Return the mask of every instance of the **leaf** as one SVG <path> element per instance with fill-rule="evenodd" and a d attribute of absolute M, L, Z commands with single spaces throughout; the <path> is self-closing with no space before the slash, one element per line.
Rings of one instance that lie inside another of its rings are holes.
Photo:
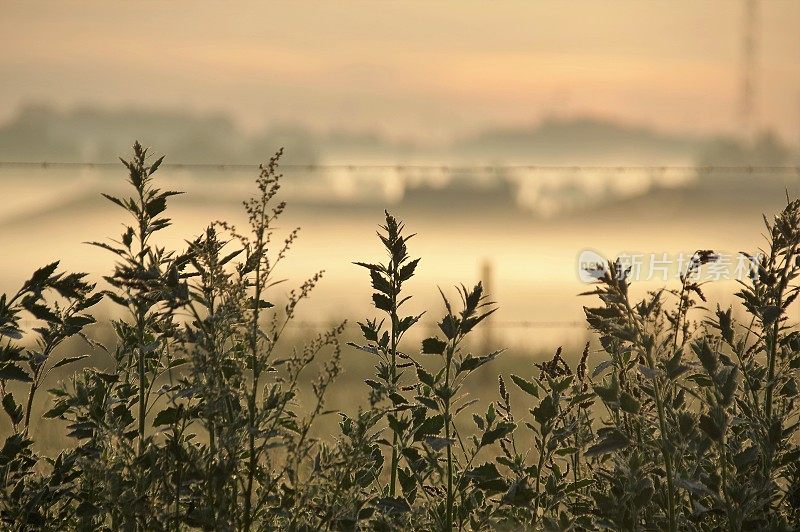
<path fill-rule="evenodd" d="M 539 397 L 539 391 L 538 386 L 534 383 L 512 373 L 510 376 L 512 380 L 521 390 L 534 397 L 538 399 Z"/>
<path fill-rule="evenodd" d="M 247 306 L 251 309 L 267 309 L 275 306 L 271 303 L 262 299 L 257 300 L 254 298 L 250 298 Z"/>
<path fill-rule="evenodd" d="M 19 424 L 23 418 L 23 411 L 22 406 L 16 403 L 11 392 L 7 392 L 2 399 L 3 408 L 11 419 L 13 425 Z"/>
<path fill-rule="evenodd" d="M 126 210 L 127 210 L 127 206 L 125 205 L 123 201 L 118 198 L 105 193 L 100 194 L 108 200 L 112 202 Z"/>
<path fill-rule="evenodd" d="M 408 400 L 406 399 L 400 394 L 396 392 L 393 392 L 389 394 L 389 398 L 395 406 L 402 405 L 406 405 L 408 404 Z"/>
<path fill-rule="evenodd" d="M 155 217 L 166 209 L 166 197 L 159 196 L 146 203 L 145 207 L 145 211 L 150 218 L 154 218 Z"/>
<path fill-rule="evenodd" d="M 377 270 L 372 269 L 374 270 L 370 270 L 370 274 L 372 283 L 372 287 L 379 292 L 387 296 L 391 296 L 394 290 L 391 282 L 383 276 L 383 274 Z"/>
<path fill-rule="evenodd" d="M 435 378 L 422 367 L 417 367 L 417 374 L 418 378 L 422 383 L 432 387 L 435 385 Z"/>
<path fill-rule="evenodd" d="M 390 299 L 384 295 L 378 293 L 374 293 L 372 297 L 375 307 L 381 310 L 388 312 L 392 311 L 392 304 Z"/>
<path fill-rule="evenodd" d="M 94 370 L 92 374 L 110 385 L 119 381 L 119 375 L 114 373 L 110 373 Z"/>
<path fill-rule="evenodd" d="M 24 434 L 20 433 L 21 434 L 13 434 L 7 438 L 0 452 L 0 456 L 2 459 L 3 463 L 7 464 L 16 457 L 19 453 L 33 444 L 32 440 L 28 438 Z"/>
<path fill-rule="evenodd" d="M 434 437 L 430 436 L 425 438 L 425 442 L 435 451 L 439 452 L 438 451 L 446 447 L 448 447 L 456 443 L 456 440 L 449 438 Z"/>
<path fill-rule="evenodd" d="M 798 386 L 796 380 L 793 378 L 789 378 L 781 388 L 779 392 L 782 396 L 789 397 L 794 397 L 798 395 Z"/>
<path fill-rule="evenodd" d="M 596 377 L 606 369 L 613 367 L 614 361 L 612 360 L 605 360 L 596 366 L 592 372 L 592 378 Z"/>
<path fill-rule="evenodd" d="M 720 377 L 726 377 L 720 388 L 720 392 L 722 396 L 722 401 L 725 406 L 730 406 L 733 401 L 735 392 L 738 385 L 738 368 L 735 366 L 727 366 L 720 371 Z"/>
<path fill-rule="evenodd" d="M 70 403 L 64 400 L 59 400 L 61 401 L 57 401 L 53 407 L 42 415 L 45 418 L 51 419 L 55 418 L 59 418 L 70 409 Z"/>
<path fill-rule="evenodd" d="M 153 163 L 150 167 L 148 171 L 148 175 L 153 175 L 158 169 L 162 163 L 165 157 L 166 156 L 161 156 L 160 158 Z M 179 194 L 176 192 L 167 192 L 169 193 L 165 193 L 165 195 L 170 195 Z"/>
<path fill-rule="evenodd" d="M 379 265 L 360 262 L 354 262 L 353 264 L 366 268 L 370 270 L 375 270 L 383 272 L 385 269 L 384 267 Z"/>
<path fill-rule="evenodd" d="M 423 421 L 414 433 L 414 441 L 421 441 L 428 436 L 434 436 L 440 432 L 444 426 L 444 417 L 441 415 L 436 415 L 428 418 Z"/>
<path fill-rule="evenodd" d="M 599 456 L 606 454 L 625 448 L 629 445 L 628 439 L 618 430 L 614 428 L 610 428 L 598 431 L 602 438 L 600 442 L 590 447 L 584 454 L 587 457 Z"/>
<path fill-rule="evenodd" d="M 495 464 L 490 462 L 477 466 L 465 472 L 464 476 L 472 480 L 480 489 L 495 492 L 502 492 L 508 490 L 508 484 L 502 477 Z"/>
<path fill-rule="evenodd" d="M 398 419 L 394 414 L 388 414 L 387 418 L 389 426 L 394 433 L 398 434 L 402 434 L 408 426 L 409 422 L 405 419 Z"/>
<path fill-rule="evenodd" d="M 479 466 L 477 466 L 465 472 L 464 475 L 469 478 L 479 481 L 483 481 L 495 479 L 501 477 L 500 473 L 495 464 L 490 461 Z"/>
<path fill-rule="evenodd" d="M 582 489 L 590 486 L 594 484 L 594 479 L 589 478 L 585 478 L 569 484 L 565 489 L 565 493 L 571 493 Z"/>
<path fill-rule="evenodd" d="M 499 422 L 496 427 L 485 432 L 482 436 L 480 442 L 481 447 L 493 444 L 495 442 L 513 432 L 516 428 L 516 424 L 508 421 Z"/>
<path fill-rule="evenodd" d="M 557 411 L 556 399 L 554 399 L 552 395 L 546 395 L 541 401 L 531 412 L 538 423 L 543 426 L 553 419 L 556 415 Z"/>
<path fill-rule="evenodd" d="M 438 325 L 445 337 L 451 340 L 455 338 L 459 333 L 459 326 L 458 321 L 452 314 L 448 314 L 440 321 Z"/>
<path fill-rule="evenodd" d="M 433 399 L 429 397 L 421 396 L 416 396 L 415 399 L 429 409 L 438 411 L 439 409 L 438 403 Z"/>
<path fill-rule="evenodd" d="M 226 264 L 244 251 L 244 249 L 240 249 L 230 253 L 221 259 L 220 258 L 219 264 L 220 266 Z"/>
<path fill-rule="evenodd" d="M 32 382 L 32 378 L 22 368 L 15 364 L 11 363 L 5 363 L 0 369 L 0 380 L 15 380 L 25 382 Z"/>
<path fill-rule="evenodd" d="M 630 413 L 635 414 L 639 412 L 641 406 L 639 401 L 627 392 L 623 391 L 620 395 L 619 404 L 621 409 L 625 411 Z"/>
<path fill-rule="evenodd" d="M 411 472 L 403 468 L 398 468 L 398 476 L 402 491 L 408 496 L 412 491 L 416 488 L 417 484 L 416 476 Z"/>
<path fill-rule="evenodd" d="M 721 440 L 724 434 L 723 429 L 716 421 L 714 418 L 706 414 L 702 414 L 699 419 L 699 425 L 701 429 L 710 439 L 717 441 Z"/>
<path fill-rule="evenodd" d="M 609 385 L 607 386 L 594 385 L 594 391 L 606 404 L 618 404 L 619 400 L 619 384 L 616 373 L 612 373 Z"/>
<path fill-rule="evenodd" d="M 83 520 L 87 520 L 96 515 L 101 511 L 100 508 L 93 504 L 89 501 L 84 500 L 79 504 L 75 510 L 77 516 Z"/>
<path fill-rule="evenodd" d="M 698 480 L 693 480 L 685 479 L 678 477 L 676 479 L 676 484 L 681 487 L 691 492 L 696 495 L 706 495 L 712 493 L 707 486 Z"/>
<path fill-rule="evenodd" d="M 765 326 L 771 325 L 773 323 L 778 319 L 782 311 L 780 307 L 773 305 L 768 305 L 761 308 L 760 311 L 762 317 L 762 321 Z"/>
<path fill-rule="evenodd" d="M 55 271 L 59 264 L 59 260 L 49 264 L 36 270 L 25 284 L 25 288 L 41 288 L 45 282 Z"/>
<path fill-rule="evenodd" d="M 369 345 L 364 346 L 357 344 L 353 342 L 347 342 L 347 346 L 348 345 L 362 351 L 376 355 L 378 355 L 378 350 L 376 347 Z"/>
<path fill-rule="evenodd" d="M 14 339 L 19 340 L 23 338 L 23 335 L 21 331 L 15 327 L 9 326 L 0 327 L 0 336 L 3 336 Z"/>
<path fill-rule="evenodd" d="M 177 422 L 181 418 L 183 411 L 182 407 L 177 408 L 170 406 L 159 412 L 156 416 L 153 422 L 154 427 L 173 424 Z"/>
<path fill-rule="evenodd" d="M 434 354 L 439 355 L 443 354 L 447 344 L 443 341 L 438 338 L 434 337 L 430 337 L 423 340 L 422 345 L 422 354 Z"/>
<path fill-rule="evenodd" d="M 37 319 L 47 321 L 51 323 L 58 323 L 60 320 L 59 316 L 45 305 L 40 303 L 35 296 L 27 296 L 22 301 L 21 305 Z"/>
<path fill-rule="evenodd" d="M 383 497 L 375 501 L 376 508 L 384 513 L 390 514 L 407 512 L 411 511 L 411 507 L 406 499 L 402 497 Z"/>
<path fill-rule="evenodd" d="M 371 379 L 365 379 L 364 382 L 373 389 L 377 391 L 379 391 L 383 390 L 384 386 L 380 383 Z"/>
<path fill-rule="evenodd" d="M 681 364 L 681 360 L 683 353 L 683 348 L 678 348 L 673 356 L 665 362 L 665 368 L 667 375 L 670 379 L 675 379 L 690 369 L 692 368 L 685 364 Z"/>
<path fill-rule="evenodd" d="M 658 376 L 658 371 L 647 366 L 640 364 L 638 366 L 639 371 L 641 372 L 643 376 L 650 380 L 655 380 Z"/>
<path fill-rule="evenodd" d="M 72 357 L 67 357 L 59 361 L 52 366 L 52 369 L 55 369 L 71 363 L 80 360 L 84 359 L 89 357 L 91 355 L 86 354 Z"/>
<path fill-rule="evenodd" d="M 474 370 L 488 362 L 494 359 L 495 357 L 491 355 L 482 356 L 478 357 L 474 357 L 469 353 L 461 362 L 458 367 L 457 373 L 474 371 Z"/>
<path fill-rule="evenodd" d="M 362 331 L 364 338 L 369 341 L 377 342 L 378 338 L 378 329 L 375 323 L 368 321 L 368 323 L 357 322 Z"/>
<path fill-rule="evenodd" d="M 409 279 L 413 276 L 415 270 L 420 260 L 421 259 L 415 259 L 400 268 L 399 272 L 398 272 L 401 282 L 405 281 Z"/>
<path fill-rule="evenodd" d="M 732 309 L 730 306 L 726 311 L 722 311 L 718 306 L 716 313 L 718 319 L 720 331 L 723 338 L 729 345 L 733 346 L 734 336 L 734 332 L 732 320 Z"/>
<path fill-rule="evenodd" d="M 693 342 L 692 347 L 705 370 L 711 375 L 715 375 L 718 365 L 718 356 L 716 352 L 711 349 L 711 347 L 705 338 L 700 342 Z"/>
<path fill-rule="evenodd" d="M 561 456 L 565 456 L 574 454 L 578 452 L 578 448 L 574 447 L 564 447 L 566 448 L 561 448 L 554 451 L 555 454 Z"/>
<path fill-rule="evenodd" d="M 422 314 L 415 316 L 407 316 L 401 320 L 398 326 L 398 330 L 402 333 L 406 332 L 412 326 L 419 321 L 422 316 Z"/>

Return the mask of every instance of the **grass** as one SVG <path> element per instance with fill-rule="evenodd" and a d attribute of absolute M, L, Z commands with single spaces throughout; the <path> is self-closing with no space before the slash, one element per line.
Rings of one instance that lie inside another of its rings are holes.
<path fill-rule="evenodd" d="M 58 262 L 36 270 L 17 292 L 0 296 L 0 396 L 7 420 L 1 454 L 0 518 L 8 529 L 232 530 L 277 529 L 302 530 L 646 530 L 792 530 L 800 520 L 800 458 L 797 372 L 800 367 L 800 333 L 789 316 L 799 292 L 800 202 L 792 201 L 765 226 L 767 244 L 761 257 L 750 257 L 751 277 L 739 285 L 737 308 L 708 308 L 696 272 L 718 259 L 712 250 L 698 250 L 682 275 L 680 288 L 651 291 L 638 301 L 631 296 L 629 270 L 614 260 L 598 271 L 584 311 L 593 336 L 584 349 L 568 354 L 560 348 L 540 364 L 522 364 L 500 348 L 488 350 L 472 336 L 497 308 L 480 285 L 441 290 L 441 307 L 406 316 L 407 282 L 426 263 L 411 254 L 412 239 L 402 222 L 387 213 L 378 233 L 385 258 L 360 262 L 373 288 L 374 315 L 357 322 L 362 338 L 353 338 L 347 328 L 348 314 L 321 334 L 296 334 L 288 327 L 325 272 L 318 272 L 286 293 L 280 267 L 297 238 L 297 230 L 280 235 L 275 229 L 286 205 L 280 201 L 279 151 L 257 174 L 254 196 L 243 204 L 249 222 L 242 228 L 215 221 L 178 251 L 158 245 L 159 232 L 168 226 L 167 201 L 179 193 L 159 189 L 155 178 L 160 162 L 137 143 L 126 166 L 131 195 L 108 198 L 129 220 L 119 237 L 94 244 L 109 251 L 114 261 L 101 290 L 83 274 L 58 272 Z M 123 317 L 109 320 L 95 310 L 102 299 L 119 306 Z M 363 399 L 346 408 L 337 395 L 337 390 L 358 390 Z M 42 395 L 47 384 L 72 365 L 84 365 Z M 434 333 L 416 332 L 437 315 Z M 54 446 L 46 435 L 66 431 Z M 37 423 L 37 405 L 50 405 Z M 21 326 L 28 318 L 38 323 L 32 330 Z"/>

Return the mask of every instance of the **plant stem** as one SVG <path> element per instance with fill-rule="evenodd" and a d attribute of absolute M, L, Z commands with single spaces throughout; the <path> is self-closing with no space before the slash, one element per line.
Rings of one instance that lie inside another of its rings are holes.
<path fill-rule="evenodd" d="M 139 445 L 139 454 L 142 454 L 144 446 L 146 404 L 145 389 L 145 359 L 144 354 L 145 316 L 144 303 L 140 301 L 137 304 L 136 318 L 138 353 L 137 366 L 139 395 L 138 399 L 139 413 L 138 425 Z M 139 274 L 143 274 L 145 269 L 144 260 L 144 252 L 146 244 L 146 238 L 145 201 L 143 195 L 143 188 L 139 187 L 140 212 L 139 219 L 139 242 L 140 252 L 138 257 L 137 266 L 139 270 Z"/>
<path fill-rule="evenodd" d="M 253 379 L 248 402 L 248 456 L 247 481 L 244 497 L 245 512 L 244 521 L 244 530 L 250 530 L 252 523 L 252 495 L 257 459 L 255 445 L 255 422 L 257 391 L 260 372 L 258 361 L 258 324 L 260 312 L 260 303 L 262 288 L 262 280 L 261 271 L 263 246 L 263 231 L 265 219 L 264 209 L 262 208 L 256 247 L 256 251 L 259 255 L 255 270 L 255 288 L 253 318 L 251 334 L 251 362 L 253 374 Z"/>
<path fill-rule="evenodd" d="M 772 415 L 775 369 L 780 330 L 780 314 L 776 317 L 772 327 L 768 357 L 768 371 L 765 395 L 765 414 L 767 425 L 767 430 L 771 430 L 772 422 Z M 778 281 L 778 288 L 775 297 L 775 304 L 782 312 L 783 304 L 783 295 L 789 281 L 787 274 L 796 251 L 796 244 L 793 244 L 789 251 L 784 257 L 784 263 L 781 269 Z"/>
<path fill-rule="evenodd" d="M 452 530 L 453 514 L 453 482 L 452 455 L 451 444 L 446 445 L 447 475 L 446 521 L 444 530 L 448 532 Z M 450 426 L 451 422 L 450 415 L 450 367 L 455 349 L 455 345 L 451 344 L 448 348 L 447 352 L 445 374 L 445 385 L 447 393 L 445 394 L 444 405 L 445 438 L 449 443 L 450 437 Z"/>
<path fill-rule="evenodd" d="M 536 473 L 536 490 L 535 488 L 536 495 L 533 514 L 533 524 L 535 525 L 538 520 L 538 516 L 540 505 L 541 489 L 541 471 L 544 464 L 546 444 L 546 437 L 543 436 L 541 442 L 541 447 L 539 450 L 539 455 Z"/>
<path fill-rule="evenodd" d="M 390 273 L 392 286 L 391 303 L 391 313 L 390 317 L 391 321 L 391 382 L 390 386 L 393 391 L 396 384 L 396 360 L 398 343 L 397 332 L 398 321 L 397 310 L 398 275 L 397 266 L 392 259 Z M 396 492 L 397 474 L 399 457 L 398 456 L 398 437 L 396 432 L 393 432 L 390 480 L 390 496 L 394 497 Z"/>
<path fill-rule="evenodd" d="M 661 448 L 665 464 L 668 494 L 668 508 L 669 528 L 670 532 L 677 531 L 675 511 L 674 488 L 672 458 L 669 449 L 669 444 L 663 400 L 661 394 L 658 376 L 653 379 L 653 388 L 659 419 L 659 426 L 662 441 Z M 655 370 L 655 365 L 652 353 L 652 348 L 648 346 L 647 359 L 650 369 Z"/>
<path fill-rule="evenodd" d="M 671 454 L 669 450 L 669 443 L 664 405 L 659 378 L 657 373 L 653 379 L 653 393 L 657 408 L 661 441 L 661 450 L 665 465 L 667 486 L 668 512 L 669 528 L 670 532 L 675 532 L 677 528 L 675 510 L 673 467 Z M 646 345 L 646 361 L 652 371 L 657 370 L 652 350 L 652 342 L 646 341 L 645 336 L 629 302 L 626 294 L 624 302 L 628 315 L 636 330 L 640 345 Z"/>

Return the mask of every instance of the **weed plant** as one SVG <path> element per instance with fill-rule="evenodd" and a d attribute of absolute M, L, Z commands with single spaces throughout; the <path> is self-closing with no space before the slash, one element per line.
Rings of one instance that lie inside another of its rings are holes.
<path fill-rule="evenodd" d="M 424 314 L 406 314 L 407 284 L 422 263 L 410 255 L 405 225 L 387 212 L 378 234 L 386 253 L 383 262 L 356 262 L 369 273 L 376 316 L 358 322 L 364 339 L 343 350 L 340 341 L 345 321 L 305 343 L 286 347 L 280 338 L 323 275 L 318 271 L 287 294 L 278 270 L 299 232 L 275 233 L 286 204 L 278 201 L 280 152 L 259 170 L 254 197 L 243 204 L 249 222 L 242 228 L 215 221 L 178 251 L 158 245 L 159 232 L 168 227 L 167 200 L 179 193 L 156 187 L 155 175 L 161 163 L 136 142 L 126 167 L 131 196 L 105 198 L 123 210 L 128 222 L 119 238 L 91 244 L 111 252 L 115 262 L 100 291 L 84 274 L 59 273 L 57 261 L 35 271 L 16 293 L 0 295 L 0 397 L 8 422 L 0 454 L 0 520 L 8 530 L 733 530 L 796 530 L 800 525 L 800 409 L 797 404 L 800 334 L 789 315 L 800 290 L 800 201 L 792 201 L 766 225 L 767 246 L 759 256 L 746 255 L 751 274 L 735 294 L 747 320 L 738 323 L 733 308 L 708 308 L 697 272 L 718 258 L 712 250 L 698 250 L 681 276 L 680 288 L 652 291 L 640 300 L 631 299 L 629 270 L 617 260 L 598 269 L 585 314 L 602 347 L 594 353 L 587 345 L 572 368 L 561 350 L 523 375 L 497 375 L 498 399 L 485 405 L 465 394 L 464 384 L 475 372 L 489 372 L 502 350 L 473 354 L 468 337 L 496 308 L 480 285 L 443 290 L 436 334 L 414 347 L 404 339 Z M 73 443 L 55 457 L 42 455 L 31 429 L 32 404 L 42 401 L 43 380 L 52 371 L 88 357 L 64 348 L 73 337 L 106 352 L 110 366 L 83 368 L 49 392 L 51 406 L 43 416 L 62 425 Z M 325 401 L 345 357 L 368 356 L 374 360 L 374 377 L 365 380 L 361 408 L 353 415 L 327 411 Z M 89 312 L 104 298 L 121 307 L 124 317 L 112 321 L 114 345 L 101 346 L 85 332 L 97 319 Z M 312 425 L 323 415 L 339 416 L 339 431 L 324 438 L 312 437 Z M 311 380 L 311 403 L 299 404 L 300 385 Z"/>

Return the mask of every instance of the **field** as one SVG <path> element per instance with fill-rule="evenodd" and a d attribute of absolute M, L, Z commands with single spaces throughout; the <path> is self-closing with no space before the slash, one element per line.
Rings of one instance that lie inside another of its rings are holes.
<path fill-rule="evenodd" d="M 654 204 L 650 212 L 674 225 L 661 243 L 665 250 L 697 248 L 681 266 L 677 283 L 637 280 L 626 262 L 611 259 L 588 272 L 596 281 L 582 285 L 569 265 L 579 241 L 599 247 L 642 246 L 660 236 L 657 224 L 631 237 L 630 218 L 595 210 L 583 220 L 536 225 L 536 250 L 550 250 L 538 263 L 517 248 L 499 220 L 482 222 L 479 208 L 456 219 L 441 243 L 416 233 L 412 210 L 374 218 L 362 212 L 345 232 L 335 216 L 306 207 L 312 226 L 306 248 L 284 212 L 280 152 L 258 170 L 255 181 L 240 213 L 193 232 L 179 219 L 181 195 L 160 185 L 160 161 L 137 143 L 121 168 L 127 184 L 109 183 L 102 214 L 62 231 L 79 237 L 43 251 L 61 253 L 87 235 L 94 249 L 84 253 L 103 274 L 71 273 L 56 261 L 35 270 L 0 298 L 0 390 L 5 418 L 2 423 L 0 518 L 7 529 L 202 530 L 794 530 L 800 520 L 800 408 L 797 404 L 800 333 L 796 326 L 800 245 L 800 202 L 788 197 L 764 226 L 747 212 L 704 234 L 689 220 L 672 220 Z M 533 275 L 551 279 L 549 291 L 521 292 L 506 309 L 503 294 L 473 280 L 482 255 L 506 254 L 505 280 Z M 747 267 L 741 279 L 705 284 L 702 274 L 722 261 L 720 246 L 747 250 L 760 230 L 764 247 L 738 256 Z M 3 237 L 6 243 L 30 239 L 22 219 Z M 9 257 L 5 275 L 28 268 L 30 256 Z M 722 191 L 705 209 L 733 210 Z M 212 204 L 214 192 L 198 190 L 198 202 Z M 446 254 L 427 269 L 426 256 Z M 108 239 L 95 238 L 101 220 Z M 552 318 L 556 327 L 531 328 Z M 311 272 L 306 280 L 294 278 L 297 271 Z M 91 211 L 79 202 L 68 209 Z"/>

